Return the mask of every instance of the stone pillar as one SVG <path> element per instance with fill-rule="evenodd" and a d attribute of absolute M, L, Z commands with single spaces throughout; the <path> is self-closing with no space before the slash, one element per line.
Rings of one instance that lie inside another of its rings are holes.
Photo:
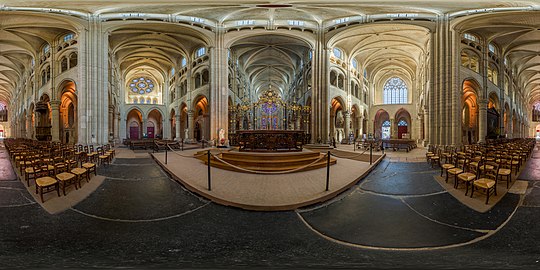
<path fill-rule="evenodd" d="M 204 134 L 206 140 L 218 139 L 219 135 L 219 130 L 222 129 L 225 131 L 225 138 L 228 138 L 228 52 L 225 46 L 224 36 L 225 32 L 223 28 L 218 28 L 215 33 L 215 47 L 210 48 L 211 75 L 210 88 L 210 124 L 210 134 Z M 203 131 L 206 128 L 201 127 Z"/>
<path fill-rule="evenodd" d="M 181 139 L 181 129 L 180 131 L 181 119 L 180 112 L 178 112 L 175 116 L 175 133 L 176 141 L 180 141 Z"/>
<path fill-rule="evenodd" d="M 114 132 L 114 108 L 113 106 L 109 106 L 108 117 L 108 128 L 107 132 L 108 138 L 109 141 L 113 140 Z"/>
<path fill-rule="evenodd" d="M 146 116 L 143 116 L 142 121 L 142 131 L 141 138 L 144 138 L 144 135 L 147 133 L 148 119 Z M 154 128 L 157 129 L 157 127 Z M 155 131 L 154 132 L 155 134 Z"/>
<path fill-rule="evenodd" d="M 345 135 L 344 135 L 347 142 L 349 143 L 349 136 L 351 120 L 350 116 L 350 112 L 346 111 L 344 113 L 343 111 L 344 117 L 344 131 Z"/>
<path fill-rule="evenodd" d="M 390 124 L 391 126 L 390 131 L 391 135 L 390 133 L 390 138 L 395 139 L 397 138 L 397 130 L 395 120 L 394 118 L 390 118 Z"/>
<path fill-rule="evenodd" d="M 59 111 L 60 101 L 54 100 L 50 101 L 51 111 L 52 111 L 51 116 L 51 120 L 52 130 L 51 128 L 52 141 L 59 141 L 60 139 L 60 115 Z"/>
<path fill-rule="evenodd" d="M 114 139 L 116 143 L 119 139 L 119 137 L 120 131 L 119 133 L 120 119 L 120 113 L 118 112 L 116 113 L 115 113 L 114 130 Z"/>
<path fill-rule="evenodd" d="M 424 136 L 423 145 L 427 147 L 430 142 L 430 136 L 431 132 L 430 131 L 431 129 L 429 128 L 430 120 L 428 107 L 425 107 L 423 108 L 424 112 Z M 426 131 L 426 127 L 427 125 L 427 129 Z"/>
<path fill-rule="evenodd" d="M 364 116 L 360 116 L 358 117 L 357 118 L 358 135 L 359 138 L 361 138 L 363 133 L 364 133 L 363 120 Z"/>
<path fill-rule="evenodd" d="M 191 143 L 195 143 L 194 128 L 195 121 L 194 116 L 195 112 L 192 110 L 188 110 L 187 115 L 188 113 L 188 138 L 185 138 L 186 142 Z"/>
<path fill-rule="evenodd" d="M 102 20 L 96 15 L 89 15 L 88 24 L 79 29 L 79 75 L 80 77 L 77 91 L 78 105 L 78 141 L 82 144 L 103 144 L 108 142 L 108 112 L 109 98 L 108 91 L 109 83 L 108 79 L 109 65 L 108 57 L 109 49 L 108 39 L 109 33 L 103 26 Z"/>
<path fill-rule="evenodd" d="M 330 49 L 325 47 L 326 42 L 324 35 L 324 30 L 322 27 L 317 30 L 317 40 L 313 54 L 312 65 L 312 80 L 313 84 L 312 91 L 312 101 L 311 126 L 312 142 L 325 144 L 329 143 L 329 130 L 330 122 L 329 118 L 330 114 L 329 93 L 329 69 Z"/>
<path fill-rule="evenodd" d="M 485 142 L 485 138 L 487 134 L 487 108 L 488 100 L 486 99 L 482 99 L 478 101 L 479 111 L 479 121 L 478 125 L 479 129 L 479 143 L 483 143 Z"/>

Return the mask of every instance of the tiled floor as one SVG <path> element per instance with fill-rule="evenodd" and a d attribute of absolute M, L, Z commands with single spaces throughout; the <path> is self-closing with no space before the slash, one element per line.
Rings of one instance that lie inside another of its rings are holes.
<path fill-rule="evenodd" d="M 104 268 L 119 267 L 142 268 L 257 268 L 269 267 L 290 268 L 304 267 L 325 269 L 332 268 L 434 268 L 537 269 L 540 263 L 540 188 L 539 179 L 528 179 L 529 187 L 525 195 L 508 193 L 494 208 L 485 213 L 478 213 L 461 204 L 436 183 L 433 177 L 439 171 L 431 169 L 425 162 L 410 163 L 385 161 L 363 181 L 329 202 L 294 211 L 274 212 L 255 212 L 217 205 L 192 194 L 170 179 L 144 152 L 117 158 L 113 164 L 98 171 L 105 177 L 104 182 L 85 200 L 61 213 L 51 215 L 35 203 L 22 184 L 12 173 L 4 150 L 0 150 L 0 223 L 0 268 Z M 537 170 L 537 164 L 528 163 L 527 170 Z"/>

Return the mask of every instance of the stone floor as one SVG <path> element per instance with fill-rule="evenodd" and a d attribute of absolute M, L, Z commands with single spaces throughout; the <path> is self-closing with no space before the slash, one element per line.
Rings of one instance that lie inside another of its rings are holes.
<path fill-rule="evenodd" d="M 16 179 L 4 149 L 0 149 L 0 268 L 265 268 L 404 268 L 427 269 L 439 268 L 536 269 L 540 266 L 540 179 L 535 176 L 540 164 L 533 162 L 540 153 L 538 148 L 522 173 L 529 187 L 525 195 L 508 193 L 496 206 L 486 213 L 478 213 L 461 204 L 438 184 L 433 177 L 438 171 L 421 162 L 382 162 L 367 178 L 329 202 L 294 211 L 276 212 L 255 212 L 217 205 L 192 194 L 168 177 L 147 154 L 139 153 L 130 158 L 118 157 L 112 165 L 100 168 L 98 173 L 106 178 L 94 193 L 78 204 L 59 214 L 48 214 L 28 193 L 22 182 Z"/>

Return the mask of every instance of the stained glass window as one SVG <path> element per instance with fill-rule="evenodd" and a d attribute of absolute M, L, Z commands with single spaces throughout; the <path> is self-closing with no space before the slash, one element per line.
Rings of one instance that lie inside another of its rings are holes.
<path fill-rule="evenodd" d="M 385 84 L 383 88 L 383 104 L 402 104 L 407 103 L 407 97 L 408 91 L 407 86 L 401 78 L 397 77 L 391 77 Z"/>
<path fill-rule="evenodd" d="M 198 49 L 196 53 L 196 56 L 199 57 L 200 57 L 206 54 L 206 48 L 204 47 L 202 47 Z"/>
<path fill-rule="evenodd" d="M 333 53 L 336 58 L 340 58 L 341 60 L 342 54 L 342 53 L 340 49 L 336 48 L 334 48 L 333 51 Z"/>
<path fill-rule="evenodd" d="M 408 126 L 408 123 L 403 119 L 402 119 L 398 122 L 398 126 Z"/>
<path fill-rule="evenodd" d="M 73 39 L 74 38 L 74 34 L 72 33 L 65 35 L 63 39 L 64 41 L 65 42 L 66 42 Z"/>
<path fill-rule="evenodd" d="M 133 78 L 129 86 L 132 92 L 132 93 L 139 94 L 151 93 L 154 89 L 154 82 L 149 78 L 144 77 L 141 77 L 137 78 Z"/>
<path fill-rule="evenodd" d="M 267 102 L 262 105 L 262 109 L 265 114 L 270 115 L 271 115 L 276 112 L 278 108 L 277 107 L 275 103 L 271 103 Z"/>

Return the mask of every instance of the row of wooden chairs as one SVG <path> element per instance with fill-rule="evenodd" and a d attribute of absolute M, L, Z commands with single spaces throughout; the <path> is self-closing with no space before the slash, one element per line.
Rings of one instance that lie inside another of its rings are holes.
<path fill-rule="evenodd" d="M 485 191 L 486 197 L 486 204 L 489 204 L 489 199 L 492 194 L 497 195 L 497 185 L 499 181 L 505 181 L 507 190 L 512 179 L 512 170 L 517 175 L 521 166 L 531 153 L 534 146 L 534 142 L 529 140 L 525 140 L 510 144 L 500 145 L 496 147 L 478 147 L 467 149 L 459 149 L 464 151 L 457 151 L 457 148 L 452 149 L 449 153 L 443 152 L 441 148 L 435 150 L 438 154 L 426 155 L 427 159 L 433 164 L 434 160 L 438 161 L 441 171 L 441 177 L 445 171 L 446 175 L 445 181 L 447 182 L 451 176 L 454 180 L 454 188 L 458 188 L 461 183 L 465 183 L 465 196 L 471 188 L 471 198 L 475 190 L 480 189 Z M 441 162 L 444 157 L 445 163 Z"/>
<path fill-rule="evenodd" d="M 19 169 L 21 180 L 24 178 L 28 187 L 35 182 L 36 194 L 40 194 L 41 201 L 44 203 L 43 194 L 49 192 L 56 190 L 59 197 L 61 188 L 64 195 L 66 195 L 66 187 L 74 185 L 76 190 L 82 186 L 81 182 L 84 178 L 88 183 L 92 172 L 97 176 L 97 164 L 109 164 L 114 157 L 115 152 L 111 145 L 98 146 L 94 151 L 93 145 L 81 146 L 83 145 L 68 146 L 57 143 L 43 143 L 25 139 L 11 139 L 6 141 L 6 147 L 15 164 Z"/>

